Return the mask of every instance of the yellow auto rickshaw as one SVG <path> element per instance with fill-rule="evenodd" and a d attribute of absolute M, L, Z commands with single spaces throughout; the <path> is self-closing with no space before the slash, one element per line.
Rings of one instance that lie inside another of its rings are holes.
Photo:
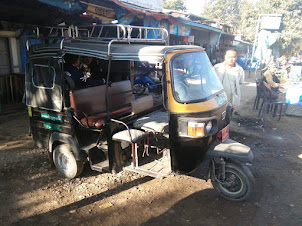
<path fill-rule="evenodd" d="M 253 155 L 249 147 L 228 138 L 227 112 L 227 97 L 204 49 L 198 46 L 167 46 L 168 33 L 165 29 L 157 28 L 116 25 L 97 25 L 84 28 L 76 28 L 77 37 L 44 38 L 34 44 L 29 40 L 27 44 L 28 52 L 28 62 L 26 68 L 26 103 L 30 108 L 30 124 L 34 142 L 39 148 L 47 148 L 51 162 L 62 176 L 71 179 L 80 175 L 84 167 L 84 163 L 88 161 L 92 170 L 111 172 L 126 170 L 154 177 L 163 177 L 173 174 L 183 173 L 189 175 L 193 174 L 205 180 L 211 179 L 213 185 L 220 195 L 229 200 L 240 201 L 246 200 L 251 195 L 253 178 L 249 169 L 241 163 L 253 161 Z M 66 73 L 67 58 L 74 55 L 82 57 L 87 56 L 93 57 L 99 72 L 106 82 L 102 85 L 85 85 L 75 88 L 72 73 Z M 161 75 L 161 92 L 138 95 L 133 92 L 133 83 L 137 70 L 142 70 L 143 61 L 152 66 L 144 69 Z M 147 38 L 150 32 L 157 35 Z M 103 32 L 112 36 L 101 36 Z"/>

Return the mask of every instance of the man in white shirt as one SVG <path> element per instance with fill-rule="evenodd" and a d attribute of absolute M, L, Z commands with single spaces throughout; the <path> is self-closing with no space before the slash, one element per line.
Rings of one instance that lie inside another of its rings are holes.
<path fill-rule="evenodd" d="M 244 71 L 241 66 L 240 66 L 236 63 L 237 55 L 236 51 L 232 49 L 230 49 L 226 51 L 225 57 L 225 61 L 221 63 L 215 65 L 214 67 L 227 95 L 229 103 L 230 104 L 232 108 L 232 113 L 234 109 L 234 108 L 238 107 L 240 103 L 240 87 L 239 83 L 243 83 L 244 82 L 244 78 L 245 76 Z"/>

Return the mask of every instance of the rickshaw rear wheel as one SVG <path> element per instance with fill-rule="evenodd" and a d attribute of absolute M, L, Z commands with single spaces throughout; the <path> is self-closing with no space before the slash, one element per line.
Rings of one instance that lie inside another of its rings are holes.
<path fill-rule="evenodd" d="M 221 173 L 219 167 L 215 169 L 215 173 L 212 171 L 211 178 L 211 182 L 215 190 L 224 198 L 228 200 L 240 202 L 240 201 L 244 201 L 248 199 L 252 191 L 253 177 L 251 171 L 245 166 L 232 163 L 226 163 L 225 168 L 225 179 L 221 181 Z"/>
<path fill-rule="evenodd" d="M 54 149 L 53 154 L 53 158 L 54 164 L 56 168 L 60 175 L 68 179 L 72 179 L 76 177 L 82 173 L 83 169 L 84 166 L 83 161 L 77 161 L 74 156 L 72 152 L 71 147 L 67 144 L 61 144 L 63 145 L 59 145 Z"/>

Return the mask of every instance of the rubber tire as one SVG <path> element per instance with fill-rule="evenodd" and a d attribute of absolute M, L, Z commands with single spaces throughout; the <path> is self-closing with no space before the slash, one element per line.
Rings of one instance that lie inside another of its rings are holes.
<path fill-rule="evenodd" d="M 133 93 L 139 95 L 145 94 L 144 93 L 146 89 L 146 88 L 143 84 L 137 83 L 139 84 L 134 84 L 133 89 Z"/>
<path fill-rule="evenodd" d="M 225 167 L 226 176 L 226 178 L 228 174 L 236 175 L 236 178 L 239 179 L 240 184 L 240 188 L 239 191 L 233 192 L 230 191 L 217 181 L 212 178 L 213 176 L 213 172 L 211 175 L 211 182 L 214 188 L 219 194 L 219 195 L 228 200 L 239 202 L 247 200 L 251 194 L 252 190 L 253 178 L 251 171 L 245 166 L 232 163 L 227 163 Z"/>
<path fill-rule="evenodd" d="M 53 158 L 54 164 L 56 168 L 60 175 L 68 179 L 72 179 L 78 176 L 82 173 L 84 166 L 83 161 L 77 161 L 75 158 L 69 145 L 65 144 L 61 144 L 63 145 L 59 145 L 54 149 L 53 154 Z"/>

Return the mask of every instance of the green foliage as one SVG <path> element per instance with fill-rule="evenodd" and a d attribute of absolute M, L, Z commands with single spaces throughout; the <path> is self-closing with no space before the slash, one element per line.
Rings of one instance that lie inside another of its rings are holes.
<path fill-rule="evenodd" d="M 204 9 L 203 14 L 204 17 L 230 25 L 236 28 L 239 26 L 240 19 L 239 8 L 239 0 L 208 0 L 205 5 Z"/>
<path fill-rule="evenodd" d="M 296 50 L 296 45 L 302 38 L 302 0 L 258 0 L 255 5 L 249 0 L 207 0 L 202 16 L 213 20 L 222 22 L 233 26 L 235 30 L 239 30 L 243 33 L 246 40 L 250 41 L 254 41 L 258 17 L 261 14 L 283 14 L 281 30 L 275 32 L 275 34 L 278 38 L 278 42 L 275 46 L 281 46 L 281 52 L 290 54 Z"/>
<path fill-rule="evenodd" d="M 186 12 L 187 10 L 187 9 L 183 0 L 163 0 L 163 7 L 166 9 L 170 9 L 175 10 L 182 11 Z"/>
<path fill-rule="evenodd" d="M 256 10 L 254 10 L 254 5 L 248 0 L 241 0 L 240 3 L 240 12 L 239 17 L 240 15 L 240 21 L 238 29 L 244 34 L 244 36 L 245 40 L 250 41 L 254 41 L 257 23 L 258 17 Z"/>

